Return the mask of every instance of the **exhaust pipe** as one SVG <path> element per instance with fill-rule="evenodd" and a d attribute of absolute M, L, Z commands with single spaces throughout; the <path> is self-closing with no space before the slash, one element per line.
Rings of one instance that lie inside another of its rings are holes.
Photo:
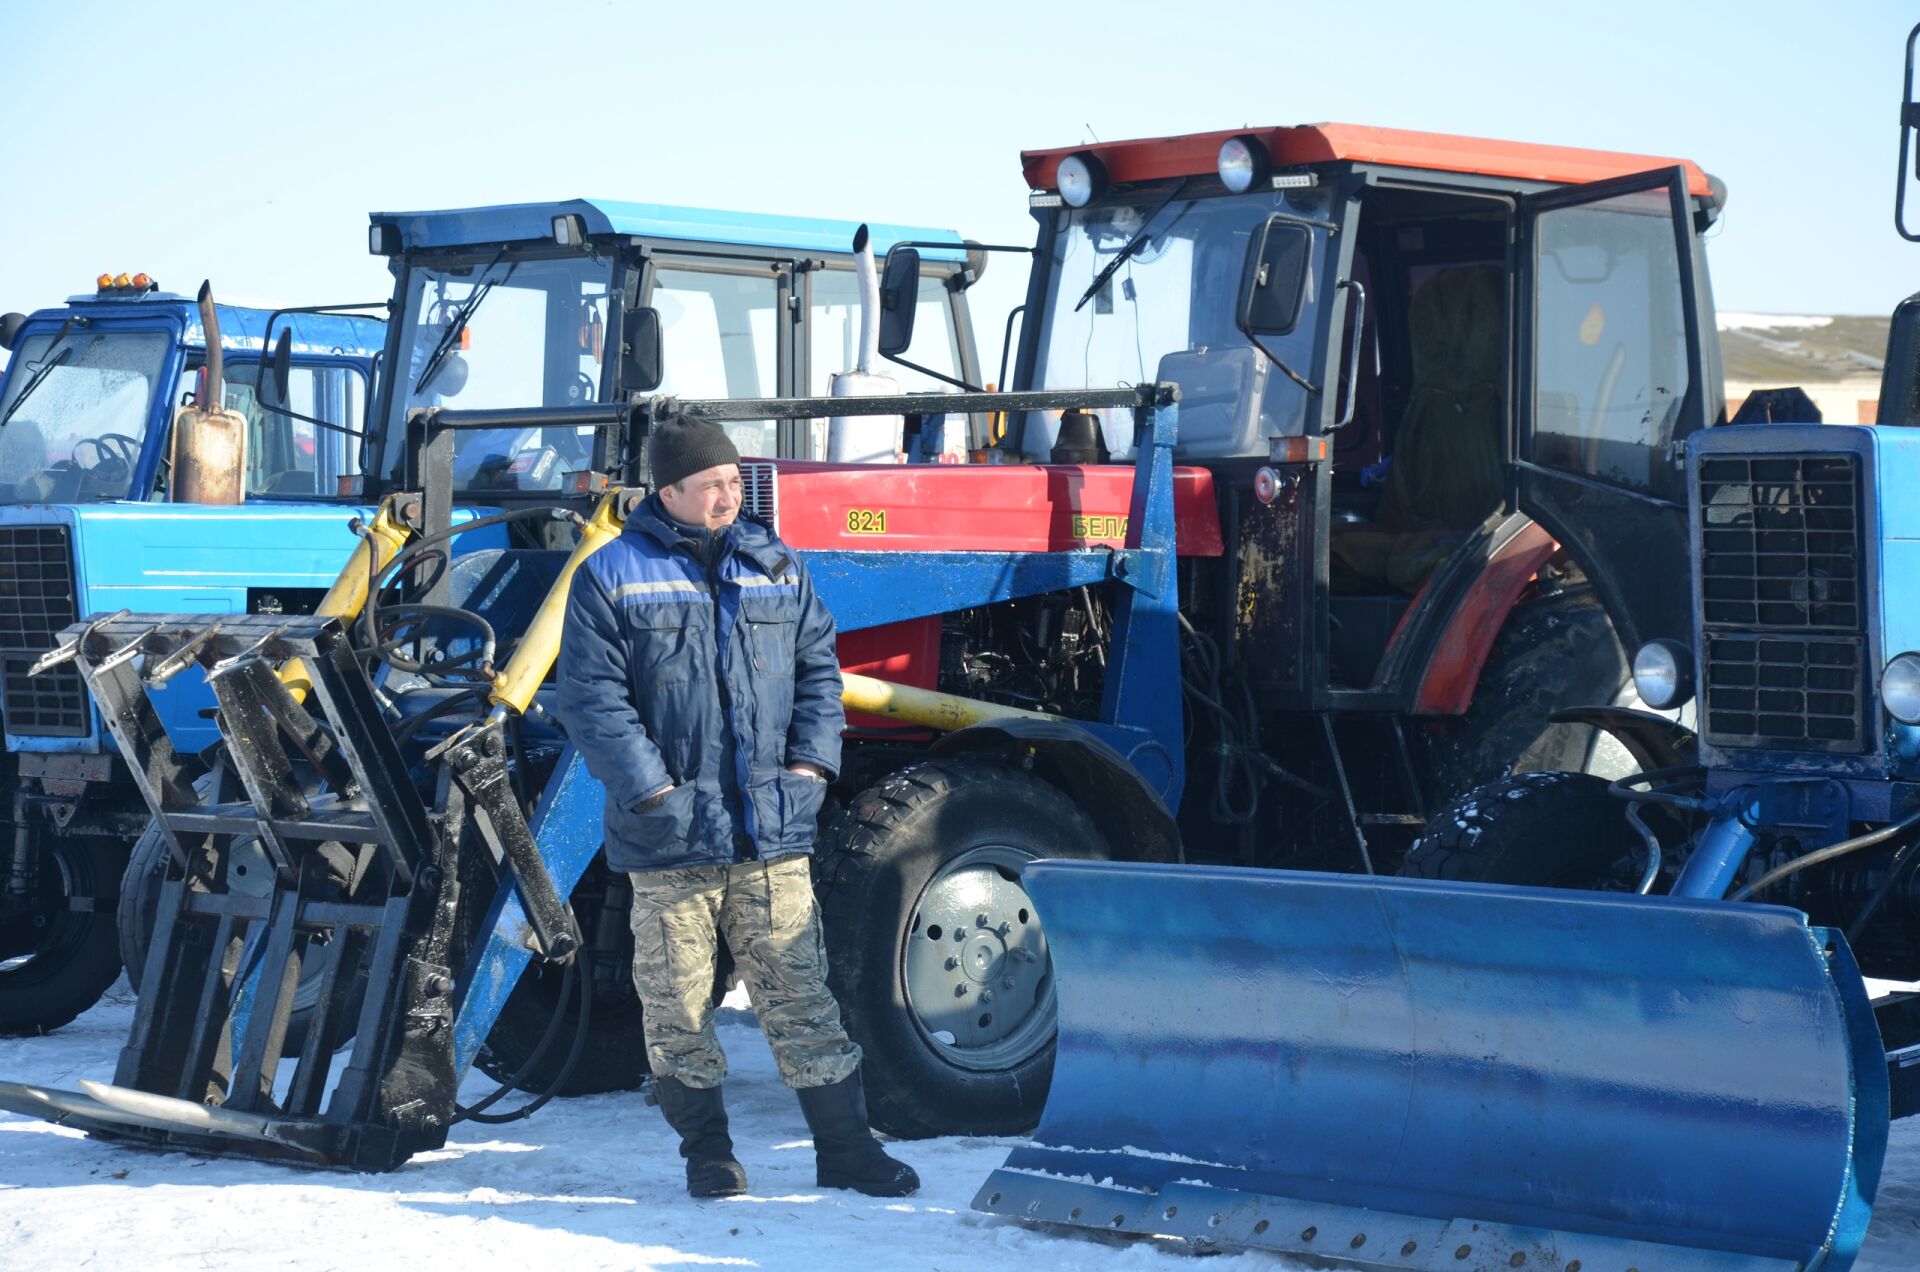
<path fill-rule="evenodd" d="M 874 370 L 878 357 L 880 314 L 879 280 L 867 225 L 862 224 L 855 233 L 853 248 L 860 303 L 859 345 L 854 369 L 831 376 L 828 393 L 834 397 L 870 397 L 899 395 L 898 381 Z M 836 416 L 829 419 L 827 458 L 836 463 L 899 463 L 904 420 L 900 415 Z"/>
<path fill-rule="evenodd" d="M 224 365 L 218 321 L 209 282 L 203 282 L 197 298 L 207 348 L 206 381 L 202 399 L 176 413 L 170 445 L 169 490 L 171 502 L 233 506 L 244 502 L 248 424 L 243 415 L 224 409 Z"/>

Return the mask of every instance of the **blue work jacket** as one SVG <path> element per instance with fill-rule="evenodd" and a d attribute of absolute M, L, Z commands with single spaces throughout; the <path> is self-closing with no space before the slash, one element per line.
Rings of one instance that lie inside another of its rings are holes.
<path fill-rule="evenodd" d="M 594 776 L 606 788 L 605 845 L 611 867 L 629 872 L 811 852 L 827 782 L 786 768 L 803 761 L 837 774 L 844 721 L 833 621 L 796 555 L 761 523 L 742 520 L 711 537 L 673 524 L 653 495 L 633 510 L 620 537 L 588 558 L 571 585 L 557 675 L 557 715 Z M 656 804 L 649 797 L 671 782 L 673 789 Z"/>

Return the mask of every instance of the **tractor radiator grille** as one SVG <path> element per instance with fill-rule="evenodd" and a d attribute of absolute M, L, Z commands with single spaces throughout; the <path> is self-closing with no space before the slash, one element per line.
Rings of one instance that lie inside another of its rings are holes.
<path fill-rule="evenodd" d="M 743 514 L 761 521 L 778 534 L 777 505 L 777 468 L 771 463 L 747 461 L 741 465 L 743 484 Z"/>
<path fill-rule="evenodd" d="M 8 732 L 18 735 L 83 736 L 89 732 L 90 718 L 87 695 L 79 672 L 71 663 L 31 678 L 26 673 L 36 660 L 56 644 L 60 631 L 77 620 L 76 589 L 69 531 L 65 526 L 0 526 L 0 708 Z"/>
<path fill-rule="evenodd" d="M 1712 456 L 1697 467 L 1701 542 L 1700 587 L 1704 634 L 1702 711 L 1705 738 L 1716 745 L 1855 752 L 1866 749 L 1865 609 L 1858 462 L 1854 456 L 1831 454 Z"/>

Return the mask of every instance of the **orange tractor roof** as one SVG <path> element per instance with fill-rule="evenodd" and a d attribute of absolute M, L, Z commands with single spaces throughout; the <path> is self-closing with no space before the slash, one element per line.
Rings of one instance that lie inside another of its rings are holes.
<path fill-rule="evenodd" d="M 1276 168 L 1345 161 L 1424 170 L 1469 173 L 1565 184 L 1576 184 L 1679 165 L 1686 167 L 1690 192 L 1701 197 L 1710 193 L 1706 174 L 1690 160 L 1515 142 L 1349 124 L 1324 123 L 1291 127 L 1249 128 L 1022 152 L 1022 167 L 1031 189 L 1054 189 L 1058 162 L 1067 155 L 1087 151 L 1099 157 L 1113 183 L 1129 183 L 1214 173 L 1220 144 L 1234 136 L 1249 135 L 1264 144 Z"/>

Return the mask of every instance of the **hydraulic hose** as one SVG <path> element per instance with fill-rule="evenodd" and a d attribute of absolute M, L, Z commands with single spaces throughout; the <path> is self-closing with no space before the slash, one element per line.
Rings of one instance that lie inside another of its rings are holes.
<path fill-rule="evenodd" d="M 582 1054 L 591 1029 L 592 973 L 578 970 L 584 959 L 574 958 L 565 963 L 561 988 L 553 1014 L 539 1041 L 517 1070 L 488 1095 L 471 1107 L 455 1105 L 456 1115 L 452 1122 L 470 1121 L 490 1125 L 502 1125 L 525 1119 L 552 1100 L 569 1080 Z M 486 1111 L 517 1087 L 546 1054 L 557 1039 L 566 1013 L 568 991 L 577 987 L 579 1017 L 569 1051 L 551 1083 L 530 1101 L 506 1113 L 493 1114 Z M 567 911 L 569 924 L 579 936 L 577 919 L 569 907 Z"/>

